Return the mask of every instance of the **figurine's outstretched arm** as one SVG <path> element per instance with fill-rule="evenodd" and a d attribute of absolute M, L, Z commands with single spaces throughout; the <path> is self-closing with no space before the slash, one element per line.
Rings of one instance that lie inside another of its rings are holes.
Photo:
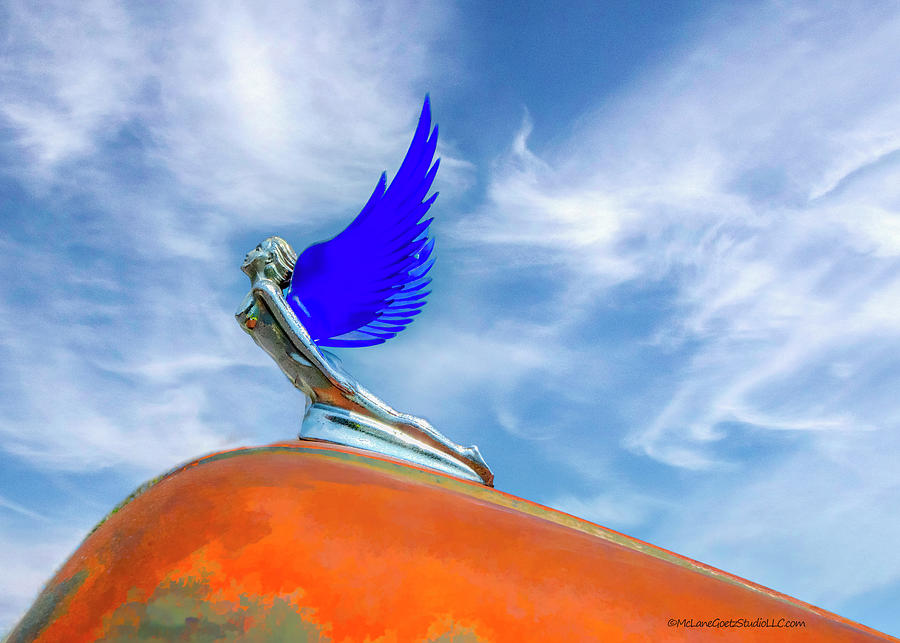
<path fill-rule="evenodd" d="M 427 421 L 410 415 L 399 413 L 338 369 L 324 356 L 291 309 L 278 285 L 267 277 L 258 277 L 253 281 L 252 294 L 264 303 L 296 349 L 334 386 L 348 399 L 365 408 L 377 418 L 391 422 L 399 422 L 411 425 L 430 438 L 446 442 L 446 438 L 433 429 Z"/>
<path fill-rule="evenodd" d="M 296 349 L 318 370 L 336 387 L 346 394 L 351 393 L 353 388 L 346 376 L 338 371 L 321 353 L 308 333 L 288 305 L 280 288 L 275 282 L 268 278 L 259 276 L 253 281 L 251 294 L 264 303 Z"/>

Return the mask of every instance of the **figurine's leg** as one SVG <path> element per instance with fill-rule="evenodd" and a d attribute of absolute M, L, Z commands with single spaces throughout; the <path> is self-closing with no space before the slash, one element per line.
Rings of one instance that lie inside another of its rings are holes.
<path fill-rule="evenodd" d="M 455 453 L 471 461 L 486 465 L 476 447 L 464 447 L 452 441 L 434 428 L 427 420 L 408 414 L 398 412 L 369 391 L 358 385 L 355 388 L 355 401 L 370 410 L 376 419 L 393 424 L 403 424 L 420 433 L 424 434 Z"/>

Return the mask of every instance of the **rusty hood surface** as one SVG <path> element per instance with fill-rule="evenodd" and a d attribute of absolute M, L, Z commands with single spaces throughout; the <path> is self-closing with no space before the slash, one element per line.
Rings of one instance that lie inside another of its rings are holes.
<path fill-rule="evenodd" d="M 345 447 L 311 442 L 293 442 L 221 452 L 195 460 L 145 485 L 118 507 L 93 531 L 49 583 L 8 641 L 408 641 L 660 641 L 664 640 L 767 641 L 882 641 L 895 639 L 769 589 L 594 524 L 493 489 Z"/>

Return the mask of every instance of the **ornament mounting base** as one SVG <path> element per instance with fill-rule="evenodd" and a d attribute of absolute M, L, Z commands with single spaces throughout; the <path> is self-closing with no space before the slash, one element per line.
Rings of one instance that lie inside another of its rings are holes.
<path fill-rule="evenodd" d="M 298 438 L 306 440 L 318 440 L 367 450 L 478 483 L 484 484 L 484 480 L 473 470 L 444 452 L 417 440 L 400 429 L 346 409 L 326 404 L 316 403 L 309 406 Z"/>

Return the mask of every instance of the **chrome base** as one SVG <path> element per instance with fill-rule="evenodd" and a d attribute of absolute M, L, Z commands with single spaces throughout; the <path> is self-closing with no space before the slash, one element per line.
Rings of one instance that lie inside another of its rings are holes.
<path fill-rule="evenodd" d="M 398 429 L 357 413 L 333 406 L 316 403 L 310 406 L 304 418 L 299 435 L 300 439 L 320 440 L 371 451 L 478 483 L 484 483 L 482 477 L 473 469 L 442 451 L 421 442 Z"/>

